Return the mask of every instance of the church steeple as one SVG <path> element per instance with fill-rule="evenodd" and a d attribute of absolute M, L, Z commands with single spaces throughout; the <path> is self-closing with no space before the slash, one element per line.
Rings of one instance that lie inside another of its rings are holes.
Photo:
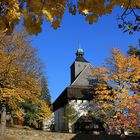
<path fill-rule="evenodd" d="M 83 56 L 84 56 L 84 52 L 83 49 L 79 48 L 76 53 L 76 57 L 75 61 L 85 62 L 89 62 L 86 60 L 85 59 Z"/>
<path fill-rule="evenodd" d="M 84 52 L 83 49 L 79 48 L 76 53 L 76 58 L 74 62 L 71 66 L 71 82 L 72 84 L 77 77 L 83 70 L 87 65 L 88 63 L 88 61 L 84 59 L 86 58 L 82 57 L 84 56 Z"/>

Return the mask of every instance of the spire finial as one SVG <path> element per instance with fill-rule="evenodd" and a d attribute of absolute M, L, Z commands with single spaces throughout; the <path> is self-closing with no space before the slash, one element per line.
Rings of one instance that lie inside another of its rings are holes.
<path fill-rule="evenodd" d="M 77 58 L 78 57 L 82 57 L 84 54 L 83 48 L 82 50 L 80 47 L 79 47 L 76 53 Z"/>
<path fill-rule="evenodd" d="M 81 49 L 81 45 L 78 41 L 78 49 Z"/>

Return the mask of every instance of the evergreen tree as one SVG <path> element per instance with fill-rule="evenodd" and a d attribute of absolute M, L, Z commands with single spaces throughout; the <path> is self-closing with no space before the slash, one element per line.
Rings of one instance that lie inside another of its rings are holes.
<path fill-rule="evenodd" d="M 48 87 L 47 81 L 45 77 L 43 76 L 42 75 L 41 82 L 41 99 L 45 100 L 45 101 L 50 107 L 51 103 L 51 98 Z"/>
<path fill-rule="evenodd" d="M 138 56 L 140 60 L 140 50 L 137 46 L 133 47 L 135 46 L 129 46 L 129 51 L 128 49 L 127 53 L 129 56 L 134 55 L 136 55 L 137 58 Z M 139 85 L 137 88 L 138 89 L 133 89 L 137 91 L 134 93 L 139 93 L 140 91 L 140 79 L 137 81 Z M 140 43 L 140 38 L 139 41 Z M 139 44 L 139 46 L 140 46 L 140 45 Z"/>
<path fill-rule="evenodd" d="M 139 57 L 140 59 L 140 48 L 139 50 L 137 46 L 129 46 L 129 50 L 127 51 L 128 55 L 131 55 L 129 56 L 134 55 L 135 55 Z"/>

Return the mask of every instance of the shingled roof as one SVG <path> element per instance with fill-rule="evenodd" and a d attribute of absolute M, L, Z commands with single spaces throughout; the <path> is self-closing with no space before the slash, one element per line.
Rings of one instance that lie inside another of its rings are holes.
<path fill-rule="evenodd" d="M 58 108 L 62 107 L 66 104 L 67 104 L 69 100 L 92 100 L 93 98 L 93 92 L 92 94 L 89 86 L 84 86 L 86 87 L 82 86 L 70 86 L 66 88 L 54 102 L 53 105 L 53 111 L 57 110 Z"/>
<path fill-rule="evenodd" d="M 86 58 L 82 57 L 76 57 L 75 61 L 86 62 L 88 63 L 88 61 L 84 59 Z"/>

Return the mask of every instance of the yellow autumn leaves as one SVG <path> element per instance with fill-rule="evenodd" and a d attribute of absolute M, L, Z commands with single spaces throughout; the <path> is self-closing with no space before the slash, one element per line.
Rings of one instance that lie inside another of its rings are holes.
<path fill-rule="evenodd" d="M 129 1 L 127 0 L 112 0 L 108 1 L 104 0 L 80 0 L 76 1 L 66 0 L 43 0 L 45 1 L 37 0 L 24 0 L 20 1 L 16 0 L 2 0 L 0 3 L 0 30 L 7 33 L 7 34 L 11 34 L 13 31 L 15 26 L 16 26 L 21 20 L 23 25 L 26 29 L 29 34 L 37 34 L 41 32 L 42 31 L 41 26 L 45 18 L 48 22 L 50 22 L 52 27 L 56 30 L 59 26 L 60 27 L 64 12 L 68 8 L 70 13 L 74 15 L 77 13 L 84 15 L 86 20 L 91 24 L 95 22 L 97 22 L 99 17 L 106 14 L 110 14 L 115 6 L 119 5 L 124 8 L 127 8 Z M 132 1 L 131 2 L 131 8 L 134 8 L 139 7 L 140 3 L 138 0 L 134 0 Z"/>
<path fill-rule="evenodd" d="M 23 109 L 21 105 L 23 103 L 27 100 L 30 100 L 39 107 L 40 107 L 40 111 L 38 115 L 41 120 L 44 118 L 48 117 L 52 114 L 51 113 L 49 106 L 45 103 L 45 101 L 40 99 L 41 93 L 41 87 L 39 83 L 39 80 L 41 76 L 41 67 L 42 67 L 41 63 L 37 58 L 35 54 L 36 54 L 36 50 L 32 47 L 29 45 L 30 40 L 27 36 L 26 32 L 22 31 L 18 31 L 9 36 L 7 36 L 1 32 L 0 33 L 0 105 L 6 98 L 6 101 L 9 107 L 13 112 L 15 116 L 19 117 L 23 117 L 24 115 Z"/>
<path fill-rule="evenodd" d="M 46 18 L 49 22 L 52 22 L 54 18 L 53 17 L 49 11 L 47 10 L 42 10 L 43 14 L 45 14 Z"/>
<path fill-rule="evenodd" d="M 8 0 L 4 0 L 0 2 L 1 4 L 0 16 L 1 14 L 0 19 L 0 30 L 2 30 L 4 32 L 10 33 L 12 32 L 15 25 L 19 23 L 21 15 L 20 8 L 19 8 L 20 6 L 17 0 L 7 1 Z"/>
<path fill-rule="evenodd" d="M 52 27 L 56 29 L 57 28 L 60 26 L 60 22 L 61 22 L 64 11 L 66 7 L 66 2 L 65 0 L 59 1 L 55 1 L 51 0 L 43 1 L 38 0 L 34 1 L 34 0 L 27 1 L 23 0 L 23 1 L 14 0 L 10 1 L 8 0 L 4 0 L 0 2 L 1 3 L 0 14 L 1 14 L 0 19 L 0 30 L 8 34 L 10 34 L 13 32 L 15 25 L 16 25 L 20 22 L 21 18 L 23 21 L 22 25 L 23 24 L 29 34 L 37 34 L 41 32 L 42 31 L 41 26 L 43 22 L 43 21 L 45 17 L 47 21 L 52 23 Z"/>
<path fill-rule="evenodd" d="M 127 126 L 129 128 L 125 128 L 130 130 L 137 131 L 138 129 L 138 124 L 140 120 L 140 113 L 139 115 L 140 109 L 140 86 L 139 82 L 140 78 L 140 59 L 134 55 L 127 57 L 121 53 L 118 49 L 114 49 L 110 58 L 106 60 L 106 65 L 103 67 L 99 67 L 92 70 L 94 77 L 98 79 L 97 85 L 93 87 L 94 95 L 95 93 L 95 97 L 94 99 L 100 110 L 102 110 L 107 113 L 105 115 L 108 122 L 109 123 L 110 123 L 110 119 L 109 118 L 116 116 L 117 120 L 119 116 L 124 116 L 127 118 L 127 122 L 125 123 L 130 124 L 131 124 L 131 129 L 128 124 Z M 133 123 L 129 121 L 132 120 L 137 120 L 133 122 Z M 133 110 L 135 106 L 136 110 Z M 121 118 L 120 121 L 122 121 Z M 121 124 L 116 124 L 119 125 Z"/>

